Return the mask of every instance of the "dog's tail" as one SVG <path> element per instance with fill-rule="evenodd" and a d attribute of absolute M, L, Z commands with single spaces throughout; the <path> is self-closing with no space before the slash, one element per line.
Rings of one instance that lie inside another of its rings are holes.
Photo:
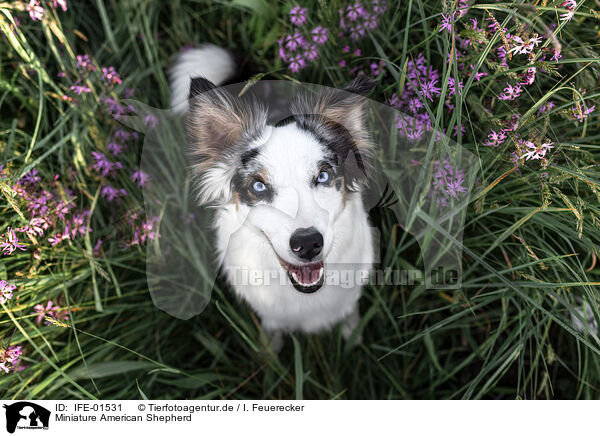
<path fill-rule="evenodd" d="M 187 111 L 191 80 L 198 77 L 202 77 L 210 81 L 215 85 L 220 86 L 237 75 L 237 63 L 233 54 L 227 50 L 212 44 L 205 44 L 197 48 L 185 50 L 176 55 L 173 65 L 169 72 L 169 79 L 171 92 L 170 103 L 172 109 L 176 112 L 182 114 Z"/>

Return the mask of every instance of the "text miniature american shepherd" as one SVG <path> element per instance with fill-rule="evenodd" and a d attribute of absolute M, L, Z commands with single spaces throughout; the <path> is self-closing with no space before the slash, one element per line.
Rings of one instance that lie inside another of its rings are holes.
<path fill-rule="evenodd" d="M 366 79 L 357 79 L 342 91 L 329 90 L 315 96 L 300 96 L 290 103 L 291 116 L 273 125 L 267 124 L 269 103 L 243 100 L 219 87 L 236 75 L 236 61 L 228 51 L 213 45 L 205 45 L 199 48 L 186 50 L 178 55 L 170 72 L 172 109 L 183 114 L 189 142 L 191 164 L 201 205 L 215 207 L 216 252 L 232 287 L 260 316 L 264 330 L 271 336 L 273 348 L 281 347 L 282 333 L 294 331 L 313 333 L 328 329 L 341 322 L 344 338 L 349 338 L 359 321 L 358 302 L 364 281 L 358 281 L 349 288 L 328 280 L 328 271 L 353 265 L 369 271 L 373 263 L 374 251 L 373 237 L 361 196 L 366 183 L 370 144 L 365 124 L 366 100 L 364 96 L 374 85 Z M 277 271 L 285 278 L 257 283 L 241 282 L 235 278 L 240 269 L 267 274 Z"/>

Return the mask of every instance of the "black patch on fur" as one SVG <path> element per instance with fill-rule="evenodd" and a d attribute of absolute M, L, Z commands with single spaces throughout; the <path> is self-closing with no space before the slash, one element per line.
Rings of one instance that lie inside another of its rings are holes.
<path fill-rule="evenodd" d="M 320 115 L 310 114 L 305 115 L 294 115 L 283 121 L 287 123 L 295 121 L 299 128 L 312 134 L 316 140 L 326 148 L 327 153 L 334 163 L 333 167 L 338 169 L 337 173 L 343 177 L 346 182 L 346 187 L 351 187 L 355 181 L 361 182 L 366 182 L 367 175 L 365 161 L 351 135 L 345 127 L 338 123 L 333 122 Z"/>
<path fill-rule="evenodd" d="M 243 167 L 246 168 L 248 167 L 248 164 L 260 154 L 260 149 L 257 147 L 253 148 L 251 148 L 251 149 L 244 152 L 241 156 L 241 162 Z"/>
<path fill-rule="evenodd" d="M 197 96 L 202 93 L 208 91 L 215 89 L 216 87 L 212 82 L 208 80 L 203 77 L 197 77 L 191 79 L 189 98 L 190 99 Z"/>
<path fill-rule="evenodd" d="M 251 168 L 241 168 L 236 171 L 232 179 L 232 185 L 233 191 L 237 194 L 239 201 L 251 207 L 260 202 L 268 203 L 272 202 L 275 194 L 273 190 L 265 180 L 260 176 L 261 170 L 259 167 Z M 261 181 L 268 188 L 262 192 L 257 192 L 252 189 L 252 185 L 257 181 Z"/>
<path fill-rule="evenodd" d="M 359 75 L 350 83 L 344 88 L 344 91 L 363 96 L 367 96 L 373 89 L 377 83 L 375 80 L 364 75 Z"/>

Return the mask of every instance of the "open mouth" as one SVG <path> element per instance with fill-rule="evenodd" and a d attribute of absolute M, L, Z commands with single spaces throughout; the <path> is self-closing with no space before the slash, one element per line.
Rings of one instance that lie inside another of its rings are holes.
<path fill-rule="evenodd" d="M 279 258 L 280 263 L 287 272 L 291 282 L 295 289 L 304 293 L 313 293 L 322 287 L 324 280 L 324 272 L 323 261 L 321 261 L 305 265 L 293 265 Z"/>

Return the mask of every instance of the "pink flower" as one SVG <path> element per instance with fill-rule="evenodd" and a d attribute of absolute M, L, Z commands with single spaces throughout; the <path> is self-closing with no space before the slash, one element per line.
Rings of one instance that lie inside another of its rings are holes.
<path fill-rule="evenodd" d="M 532 52 L 534 48 L 538 46 L 542 39 L 539 37 L 530 38 L 528 41 L 524 41 L 521 37 L 514 35 L 511 41 L 515 46 L 509 50 L 509 53 L 524 54 L 528 54 Z"/>
<path fill-rule="evenodd" d="M 91 91 L 92 90 L 88 87 L 79 85 L 74 85 L 70 87 L 70 90 L 74 92 L 75 94 L 80 95 L 83 93 L 90 93 Z"/>
<path fill-rule="evenodd" d="M 296 73 L 300 70 L 305 67 L 306 63 L 305 62 L 304 56 L 300 55 L 300 54 L 290 58 L 288 66 L 290 70 L 292 73 Z"/>
<path fill-rule="evenodd" d="M 19 232 L 24 232 L 30 236 L 42 236 L 45 230 L 47 230 L 49 226 L 49 222 L 45 218 L 39 217 L 35 217 L 31 219 L 29 224 L 23 227 L 15 230 Z"/>
<path fill-rule="evenodd" d="M 0 241 L 0 248 L 5 255 L 9 255 L 13 253 L 17 249 L 22 251 L 26 251 L 26 246 L 20 243 L 14 231 L 9 227 L 4 235 L 2 235 L 2 239 Z"/>
<path fill-rule="evenodd" d="M 530 85 L 534 83 L 536 75 L 536 67 L 531 67 L 527 69 L 527 74 L 526 72 L 523 76 L 524 78 L 524 82 L 521 82 L 520 85 Z"/>
<path fill-rule="evenodd" d="M 554 143 L 547 141 L 538 146 L 536 146 L 533 142 L 520 140 L 520 144 L 523 149 L 523 146 L 527 147 L 522 157 L 523 157 L 527 160 L 532 159 L 536 160 L 544 158 L 550 149 L 555 148 L 551 145 Z"/>
<path fill-rule="evenodd" d="M 52 246 L 54 246 L 67 239 L 71 239 L 68 233 L 60 234 L 62 233 L 57 233 L 49 238 L 48 237 L 48 242 L 50 242 Z"/>
<path fill-rule="evenodd" d="M 457 91 L 460 95 L 460 91 L 464 86 L 461 80 L 460 82 L 459 80 L 458 85 L 453 77 L 449 77 L 448 82 L 449 87 L 449 91 L 448 95 L 451 96 L 455 94 Z M 458 92 L 457 89 L 457 84 L 458 86 Z"/>
<path fill-rule="evenodd" d="M 595 109 L 595 105 L 589 108 L 583 107 L 580 112 L 580 109 L 575 105 L 571 107 L 571 109 L 575 118 L 581 122 L 589 116 Z"/>
<path fill-rule="evenodd" d="M 103 78 L 113 84 L 120 84 L 123 82 L 113 66 L 107 67 L 109 68 L 103 67 L 102 70 Z"/>
<path fill-rule="evenodd" d="M 312 36 L 313 42 L 314 42 L 319 45 L 321 45 L 327 42 L 328 38 L 328 29 L 323 27 L 319 25 L 312 30 Z"/>
<path fill-rule="evenodd" d="M 441 32 L 445 30 L 449 33 L 451 32 L 452 28 L 452 24 L 454 20 L 455 17 L 448 14 L 447 15 L 442 13 L 441 15 L 442 17 L 442 22 L 439 27 L 439 32 Z"/>
<path fill-rule="evenodd" d="M 4 280 L 0 280 L 0 303 L 5 303 L 10 299 L 13 297 L 13 292 L 16 288 L 16 285 L 12 284 L 10 284 L 6 281 Z"/>
<path fill-rule="evenodd" d="M 351 21 L 356 21 L 359 17 L 363 15 L 365 11 L 363 7 L 361 6 L 359 2 L 356 2 L 352 5 L 347 6 L 346 11 L 346 17 Z"/>
<path fill-rule="evenodd" d="M 307 21 L 307 16 L 308 10 L 307 8 L 303 8 L 297 5 L 296 5 L 289 11 L 290 19 L 291 23 L 297 26 L 301 26 L 303 24 Z"/>
<path fill-rule="evenodd" d="M 567 0 L 560 5 L 568 11 L 562 14 L 561 13 L 561 17 L 560 20 L 568 22 L 573 18 L 575 11 L 577 7 L 577 2 L 574 0 Z"/>
<path fill-rule="evenodd" d="M 147 114 L 144 118 L 144 124 L 151 130 L 155 128 L 158 124 L 159 120 L 155 115 L 151 114 Z"/>
<path fill-rule="evenodd" d="M 498 133 L 496 132 L 492 129 L 490 134 L 488 134 L 488 140 L 482 144 L 486 146 L 497 147 L 504 142 L 506 138 L 506 134 L 502 131 Z"/>
<path fill-rule="evenodd" d="M 91 71 L 96 71 L 96 67 L 93 64 L 88 54 L 84 54 L 86 55 L 77 55 L 76 60 L 77 58 L 77 62 L 76 66 L 84 70 Z"/>
<path fill-rule="evenodd" d="M 16 363 L 22 354 L 22 346 L 10 346 L 5 349 L 0 349 L 0 369 L 7 373 L 11 370 L 15 369 L 12 365 L 16 364 Z M 16 370 L 20 370 L 17 367 Z"/>
<path fill-rule="evenodd" d="M 39 325 L 45 316 L 51 317 L 55 317 L 55 312 L 60 310 L 60 306 L 55 306 L 52 300 L 49 300 L 45 306 L 38 304 L 34 307 L 34 312 L 31 312 L 31 314 L 37 315 L 35 322 Z M 47 321 L 44 323 L 48 325 L 51 324 Z"/>
<path fill-rule="evenodd" d="M 306 49 L 304 53 L 304 57 L 310 62 L 314 61 L 318 56 L 319 54 L 318 49 L 315 45 L 311 44 L 306 48 Z"/>
<path fill-rule="evenodd" d="M 521 86 L 519 85 L 514 86 L 514 87 L 507 83 L 507 87 L 503 89 L 505 90 L 504 91 L 498 98 L 501 100 L 510 100 L 510 101 L 514 100 L 519 97 L 522 91 Z"/>
<path fill-rule="evenodd" d="M 107 201 L 111 202 L 115 200 L 116 199 L 117 200 L 121 197 L 127 196 L 127 192 L 123 189 L 117 189 L 113 187 L 111 185 L 107 185 L 101 189 L 101 196 L 107 199 Z"/>
<path fill-rule="evenodd" d="M 44 15 L 45 11 L 44 10 L 42 6 L 41 8 L 39 1 L 37 0 L 31 0 L 25 7 L 25 8 L 29 13 L 30 16 L 33 21 L 37 21 L 42 19 Z"/>
<path fill-rule="evenodd" d="M 150 178 L 147 174 L 140 170 L 138 170 L 133 173 L 131 177 L 132 181 L 136 182 L 139 187 L 143 187 L 148 186 L 150 182 Z"/>
<path fill-rule="evenodd" d="M 66 0 L 53 0 L 53 4 L 54 8 L 61 7 L 62 10 L 65 11 L 67 10 L 67 4 Z"/>

